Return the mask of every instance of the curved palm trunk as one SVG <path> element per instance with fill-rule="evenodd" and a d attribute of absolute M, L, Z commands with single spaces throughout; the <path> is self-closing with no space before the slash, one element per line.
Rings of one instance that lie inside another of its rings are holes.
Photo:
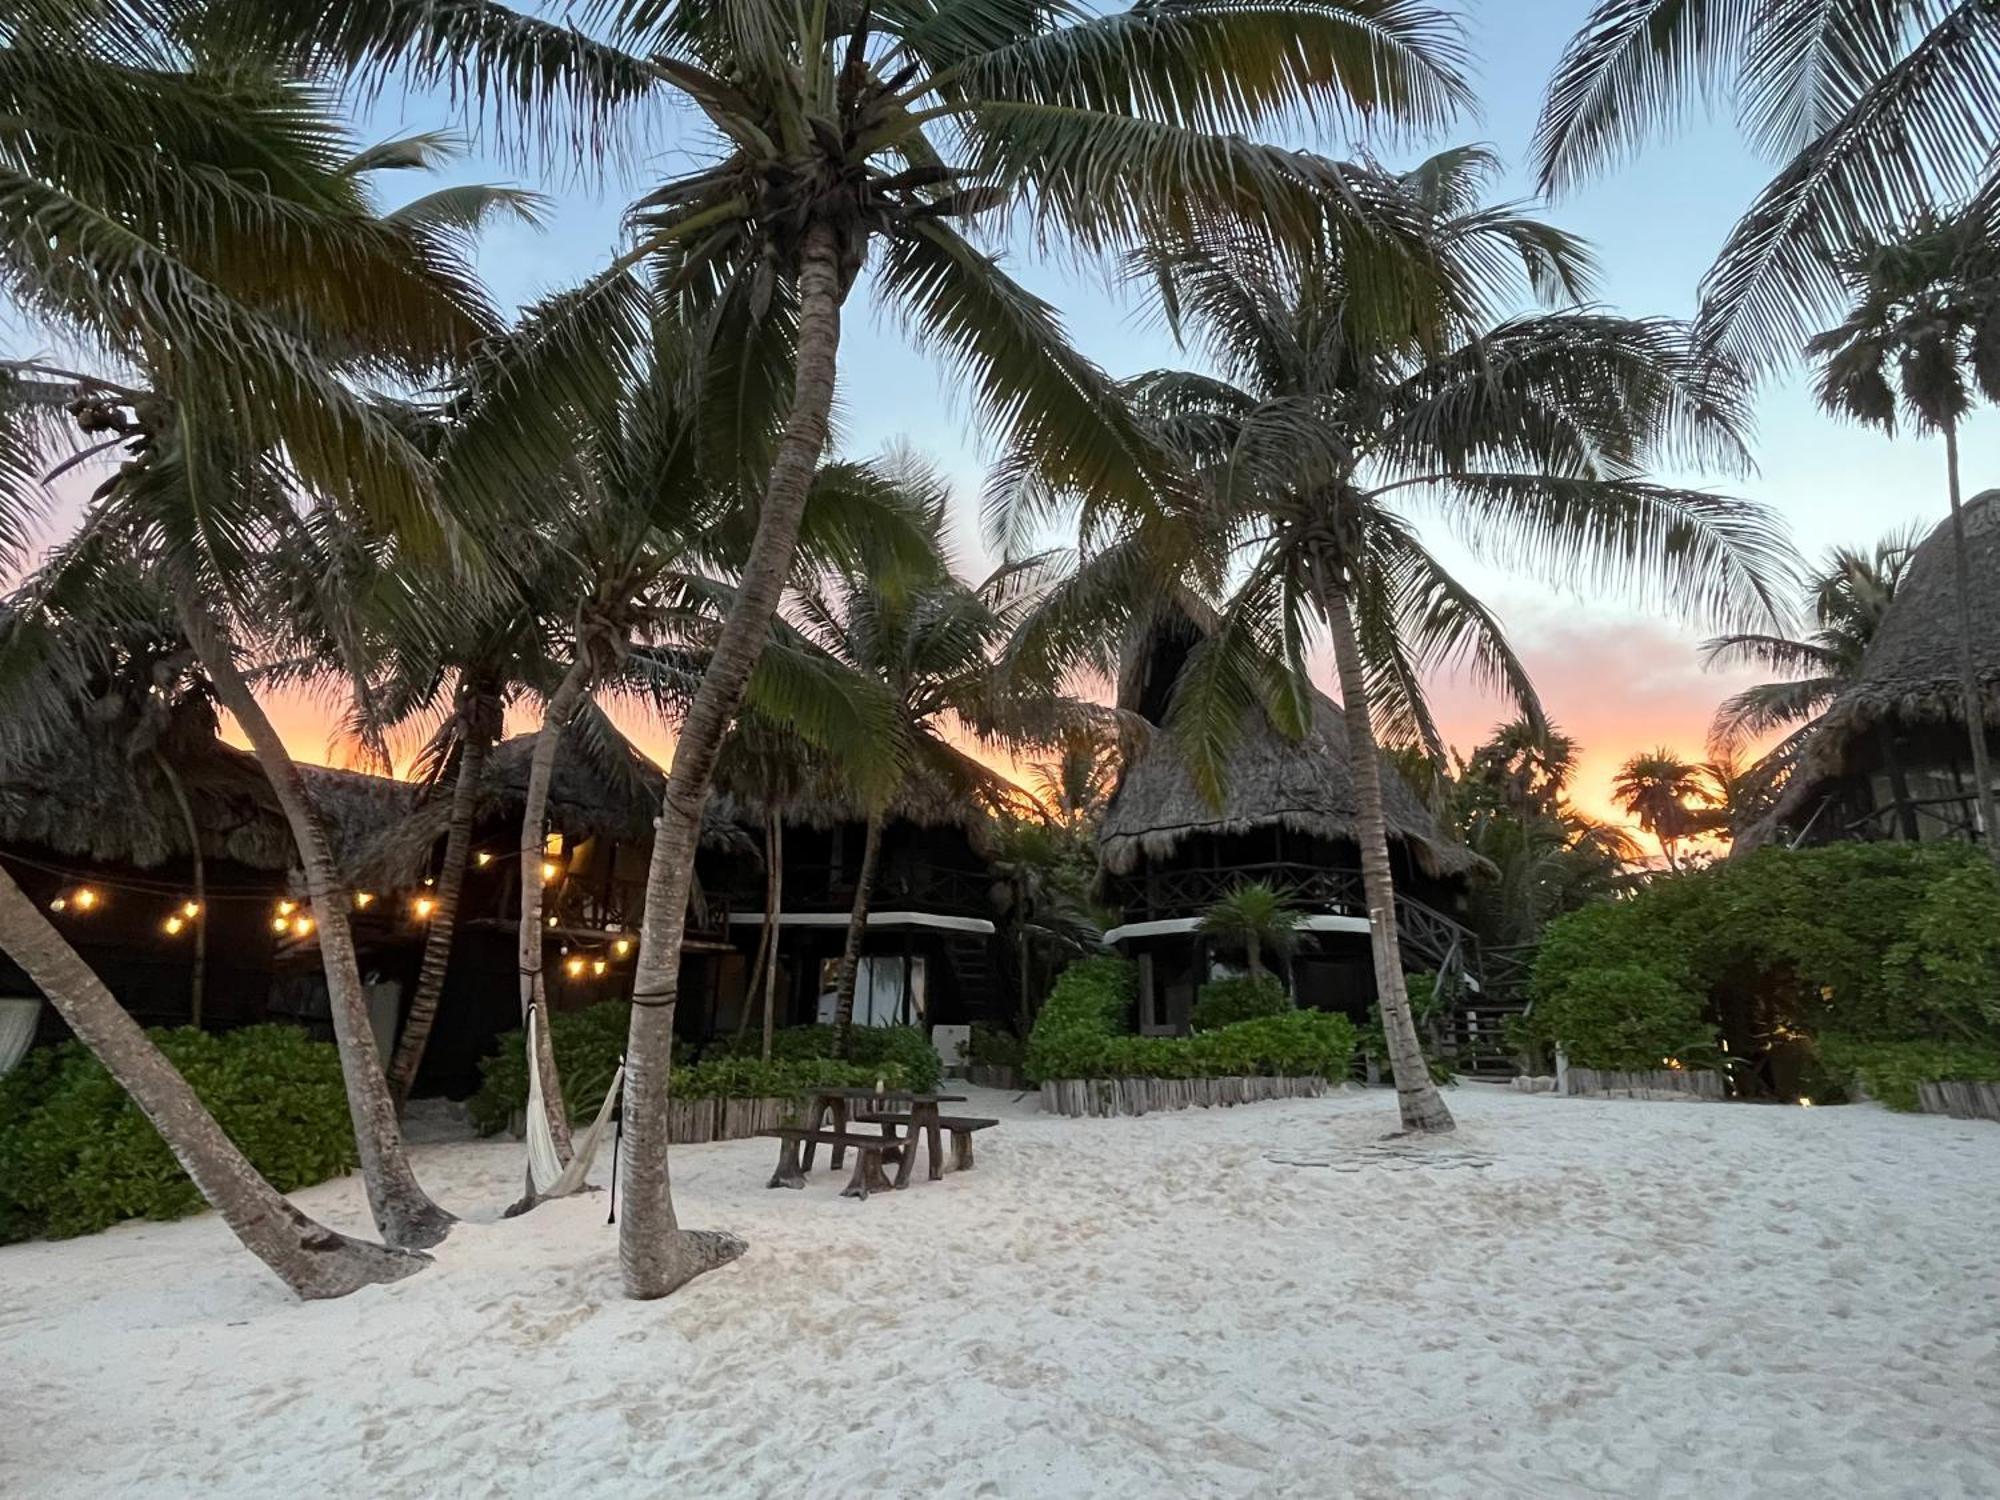
<path fill-rule="evenodd" d="M 1370 912 L 1371 943 L 1378 996 L 1403 1128 L 1410 1131 L 1443 1132 L 1455 1129 L 1455 1122 L 1430 1076 L 1411 1015 L 1402 963 L 1388 847 L 1380 758 L 1369 716 L 1369 701 L 1360 651 L 1346 597 L 1321 581 L 1319 592 L 1332 639 L 1358 801 L 1358 829 L 1364 889 Z"/>
<path fill-rule="evenodd" d="M 772 929 L 772 940 L 763 975 L 763 1001 L 761 1061 L 770 1063 L 774 1044 L 776 1003 L 779 969 L 779 943 L 783 885 L 783 854 L 782 817 L 773 821 L 771 833 L 772 872 L 766 918 Z"/>
<path fill-rule="evenodd" d="M 1973 652 L 1972 586 L 1962 505 L 1956 423 L 1944 426 L 1952 526 L 1960 685 L 1971 750 L 1978 808 L 1988 854 L 1996 869 L 2000 871 L 2000 816 L 1996 816 L 1996 800 L 1986 740 L 1986 721 Z"/>
<path fill-rule="evenodd" d="M 352 936 L 347 892 L 341 887 L 325 837 L 293 760 L 235 664 L 225 630 L 198 603 L 183 600 L 180 611 L 184 631 L 203 664 L 217 698 L 248 736 L 292 831 L 303 868 L 324 965 L 332 1023 L 339 1052 L 364 1183 L 375 1222 L 390 1245 L 421 1248 L 437 1244 L 447 1235 L 454 1218 L 429 1199 L 411 1170 L 373 1034 Z"/>
<path fill-rule="evenodd" d="M 835 1033 L 830 1054 L 836 1058 L 844 1056 L 852 1021 L 860 951 L 865 937 L 870 902 L 879 860 L 884 813 L 880 807 L 873 807 L 867 819 L 862 862 L 859 872 L 836 983 L 834 1019 Z"/>
<path fill-rule="evenodd" d="M 809 486 L 825 443 L 835 381 L 842 287 L 838 241 L 832 226 L 817 221 L 808 228 L 801 253 L 796 371 L 793 404 L 772 467 L 746 567 L 678 739 L 650 864 L 627 1055 L 624 1213 L 620 1228 L 621 1263 L 627 1295 L 643 1299 L 667 1295 L 690 1279 L 743 1253 L 744 1243 L 733 1236 L 684 1232 L 678 1228 L 671 1202 L 667 1139 L 673 1018 L 696 844 L 718 754 L 765 642 L 791 565 Z"/>
<path fill-rule="evenodd" d="M 763 992 L 765 975 L 775 941 L 778 923 L 776 905 L 781 873 L 779 865 L 779 836 L 780 820 L 776 812 L 766 811 L 764 849 L 766 865 L 765 898 L 757 948 L 751 965 L 735 1039 L 739 1046 L 747 1034 L 754 1003 Z"/>
<path fill-rule="evenodd" d="M 197 911 L 191 922 L 192 956 L 190 982 L 190 1025 L 199 1028 L 203 1021 L 206 958 L 206 931 L 209 915 L 205 878 L 205 857 L 201 848 L 200 831 L 182 781 L 164 755 L 154 750 L 153 756 L 181 815 L 190 848 L 193 898 Z"/>
<path fill-rule="evenodd" d="M 347 1238 L 305 1216 L 274 1190 L 223 1131 L 190 1086 L 10 876 L 0 870 L 0 947 L 16 962 L 153 1125 L 184 1170 L 246 1248 L 266 1264 L 297 1295 L 307 1300 L 339 1297 L 368 1285 L 398 1280 L 424 1268 L 430 1257 Z"/>
<path fill-rule="evenodd" d="M 578 640 L 578 654 L 547 701 L 530 763 L 519 842 L 520 914 L 517 946 L 520 1004 L 524 1025 L 530 1005 L 538 1005 L 545 1020 L 548 1014 L 544 969 L 545 949 L 543 861 L 546 811 L 554 767 L 562 736 L 588 691 L 591 674 L 588 641 Z M 570 1125 L 553 1051 L 550 1028 L 545 1024 L 536 1027 L 536 1063 L 541 1075 L 546 1117 L 560 1157 L 567 1163 L 572 1151 Z"/>
<path fill-rule="evenodd" d="M 389 1071 L 389 1089 L 399 1113 L 405 1108 L 435 1023 L 455 932 L 456 919 L 470 852 L 474 809 L 488 747 L 483 735 L 471 732 L 464 740 L 454 781 L 443 859 L 415 991 Z"/>
<path fill-rule="evenodd" d="M 1261 979 L 1263 972 L 1261 962 L 1260 940 L 1258 934 L 1253 930 L 1246 934 L 1246 941 L 1249 976 L 1253 983 Z"/>

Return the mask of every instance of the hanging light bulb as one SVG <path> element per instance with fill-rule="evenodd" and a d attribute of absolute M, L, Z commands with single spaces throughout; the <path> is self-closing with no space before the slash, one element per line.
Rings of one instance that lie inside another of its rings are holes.
<path fill-rule="evenodd" d="M 477 866 L 483 868 L 490 864 L 493 858 L 491 851 L 476 851 L 475 862 Z"/>
<path fill-rule="evenodd" d="M 435 882 L 434 877 L 426 876 L 422 882 L 425 887 L 433 887 Z"/>
<path fill-rule="evenodd" d="M 271 926 L 274 932 L 282 934 L 290 930 L 290 919 L 282 914 L 273 918 Z"/>
<path fill-rule="evenodd" d="M 597 976 L 601 976 L 605 974 L 608 966 L 606 961 L 602 959 L 597 959 L 592 962 L 591 967 L 592 973 Z"/>
<path fill-rule="evenodd" d="M 370 905 L 375 898 L 374 893 L 367 891 L 356 891 L 353 898 L 355 906 L 359 909 L 364 909 Z"/>
<path fill-rule="evenodd" d="M 420 920 L 427 920 L 434 910 L 436 904 L 433 898 L 426 896 L 418 896 L 413 903 L 413 910 L 416 917 Z"/>
<path fill-rule="evenodd" d="M 309 935 L 313 931 L 314 923 L 310 916 L 302 914 L 293 919 L 291 929 L 294 935 L 302 938 Z"/>
<path fill-rule="evenodd" d="M 613 951 L 617 956 L 622 957 L 628 955 L 631 949 L 631 942 L 628 938 L 620 937 L 613 944 Z"/>
<path fill-rule="evenodd" d="M 556 880 L 561 873 L 562 867 L 557 863 L 545 860 L 541 865 L 541 878 L 545 883 Z"/>
<path fill-rule="evenodd" d="M 58 895 L 49 902 L 50 911 L 59 912 L 65 911 L 69 903 L 65 895 Z"/>
<path fill-rule="evenodd" d="M 189 900 L 181 907 L 181 915 L 190 920 L 200 915 L 201 906 L 198 902 Z"/>
<path fill-rule="evenodd" d="M 279 916 L 290 916 L 297 908 L 297 902 L 287 899 L 278 901 L 276 909 Z"/>
<path fill-rule="evenodd" d="M 184 928 L 186 924 L 185 920 L 179 913 L 168 917 L 163 924 L 163 930 L 170 936 L 177 936 Z"/>
<path fill-rule="evenodd" d="M 93 888 L 86 886 L 77 889 L 70 898 L 72 903 L 79 911 L 88 912 L 94 910 L 100 902 L 100 896 Z"/>
<path fill-rule="evenodd" d="M 550 915 L 546 920 L 546 926 L 554 930 L 559 924 L 559 918 L 554 915 Z"/>
<path fill-rule="evenodd" d="M 585 964 L 584 960 L 579 957 L 573 957 L 566 962 L 566 971 L 571 978 L 581 977 L 584 972 Z"/>

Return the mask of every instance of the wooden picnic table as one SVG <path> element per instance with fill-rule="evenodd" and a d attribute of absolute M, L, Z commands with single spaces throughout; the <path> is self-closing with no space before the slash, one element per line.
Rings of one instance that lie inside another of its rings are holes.
<path fill-rule="evenodd" d="M 851 1121 L 880 1124 L 884 1141 L 899 1142 L 897 1149 L 900 1158 L 894 1186 L 900 1188 L 907 1186 L 912 1173 L 919 1131 L 923 1132 L 928 1154 L 928 1176 L 932 1181 L 942 1178 L 940 1104 L 964 1102 L 965 1095 L 857 1088 L 823 1088 L 811 1095 L 802 1122 L 805 1131 L 817 1134 L 830 1115 L 830 1131 L 845 1136 Z M 817 1144 L 809 1133 L 804 1140 L 803 1170 L 811 1171 Z M 842 1166 L 846 1145 L 833 1143 L 831 1165 L 836 1171 Z M 898 1140 L 897 1127 L 905 1126 L 907 1133 Z"/>

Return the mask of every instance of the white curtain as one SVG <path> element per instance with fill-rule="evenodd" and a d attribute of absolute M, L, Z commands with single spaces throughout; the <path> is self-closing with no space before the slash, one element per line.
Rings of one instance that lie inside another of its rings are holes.
<path fill-rule="evenodd" d="M 20 1061 L 33 1041 L 43 1000 L 38 996 L 0 998 L 0 1075 L 6 1074 Z"/>

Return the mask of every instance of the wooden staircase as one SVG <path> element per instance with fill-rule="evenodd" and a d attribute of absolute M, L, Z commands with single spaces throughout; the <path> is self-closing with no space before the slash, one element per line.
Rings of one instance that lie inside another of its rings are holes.
<path fill-rule="evenodd" d="M 989 1018 L 1007 1015 L 1007 997 L 1003 994 L 993 953 L 991 937 L 966 933 L 948 936 L 944 943 L 944 956 L 951 973 L 963 1013 Z"/>

